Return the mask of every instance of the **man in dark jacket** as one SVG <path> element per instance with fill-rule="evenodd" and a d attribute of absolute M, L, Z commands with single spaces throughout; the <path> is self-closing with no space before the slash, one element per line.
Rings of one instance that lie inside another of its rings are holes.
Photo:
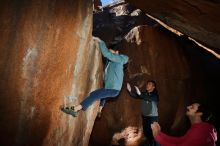
<path fill-rule="evenodd" d="M 132 92 L 131 89 L 131 87 L 129 83 L 127 85 L 127 89 L 129 92 L 130 96 L 142 100 L 141 106 L 142 120 L 143 130 L 144 134 L 148 141 L 148 144 L 150 146 L 158 146 L 159 144 L 155 141 L 152 133 L 151 124 L 154 122 L 158 122 L 158 106 L 159 98 L 158 93 L 156 87 L 156 82 L 152 80 L 148 80 L 146 86 L 146 90 L 142 92 L 141 93 L 137 86 L 135 86 L 135 88 L 136 92 Z M 145 145 L 147 142 L 147 141 L 145 141 Z"/>

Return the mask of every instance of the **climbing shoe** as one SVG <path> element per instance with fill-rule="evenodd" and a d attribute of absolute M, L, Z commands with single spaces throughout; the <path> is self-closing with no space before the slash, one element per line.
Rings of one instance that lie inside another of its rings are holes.
<path fill-rule="evenodd" d="M 67 114 L 69 114 L 73 116 L 74 117 L 76 117 L 78 112 L 75 111 L 73 106 L 71 107 L 61 107 L 60 110 Z"/>

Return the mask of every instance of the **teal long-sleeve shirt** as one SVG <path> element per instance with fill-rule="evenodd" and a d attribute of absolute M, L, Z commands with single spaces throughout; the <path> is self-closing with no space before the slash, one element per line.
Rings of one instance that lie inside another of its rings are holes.
<path fill-rule="evenodd" d="M 103 56 L 108 59 L 105 69 L 104 76 L 105 89 L 110 89 L 121 90 L 122 85 L 123 81 L 124 73 L 123 69 L 123 65 L 127 63 L 128 61 L 128 56 L 119 54 L 114 54 L 110 52 L 103 41 L 100 41 L 99 43 L 99 47 Z"/>

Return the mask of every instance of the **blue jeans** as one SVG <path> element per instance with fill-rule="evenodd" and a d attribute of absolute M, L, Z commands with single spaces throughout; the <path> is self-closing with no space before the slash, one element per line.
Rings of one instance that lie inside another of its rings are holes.
<path fill-rule="evenodd" d="M 90 93 L 90 95 L 83 100 L 80 104 L 81 104 L 83 110 L 86 110 L 93 102 L 97 100 L 101 100 L 100 105 L 100 106 L 104 107 L 105 101 L 106 98 L 111 97 L 116 97 L 119 93 L 121 91 L 113 89 L 109 89 L 101 88 L 102 89 L 98 89 Z"/>

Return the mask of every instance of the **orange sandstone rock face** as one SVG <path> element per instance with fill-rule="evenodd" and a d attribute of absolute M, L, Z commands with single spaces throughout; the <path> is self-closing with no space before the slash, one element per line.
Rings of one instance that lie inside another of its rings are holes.
<path fill-rule="evenodd" d="M 102 67 L 101 56 L 96 45 L 93 46 L 91 35 L 92 29 L 92 1 L 84 0 L 77 1 L 73 0 L 69 0 L 65 1 L 61 0 L 54 1 L 44 0 L 27 1 L 23 0 L 15 1 L 2 0 L 0 6 L 0 32 L 1 36 L 0 43 L 0 95 L 1 99 L 0 106 L 0 111 L 1 115 L 0 122 L 1 140 L 0 145 L 47 145 L 87 145 L 96 115 L 96 109 L 94 105 L 85 112 L 81 112 L 77 118 L 72 117 L 60 112 L 59 106 L 63 104 L 68 105 L 77 104 L 91 91 L 101 86 L 102 74 Z"/>
<path fill-rule="evenodd" d="M 161 0 L 156 0 L 152 1 L 148 0 L 125 0 L 128 2 L 143 10 L 147 13 L 159 19 L 166 24 L 171 27 L 194 39 L 211 48 L 220 55 L 220 10 L 219 12 L 220 7 L 219 3 L 214 1 L 208 0 L 203 1 L 199 0 L 189 1 L 191 0 L 171 0 L 167 1 Z"/>

